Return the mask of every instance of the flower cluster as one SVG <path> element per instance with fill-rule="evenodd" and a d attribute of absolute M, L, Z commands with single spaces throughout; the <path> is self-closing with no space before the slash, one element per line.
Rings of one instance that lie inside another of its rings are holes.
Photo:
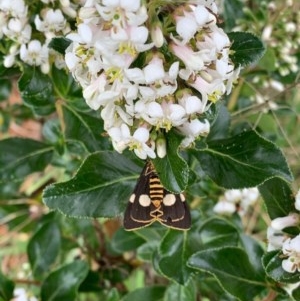
<path fill-rule="evenodd" d="M 254 16 L 254 12 L 245 7 L 243 18 L 236 20 L 237 25 L 232 31 L 248 31 L 256 33 L 261 37 L 268 50 L 265 56 L 266 65 L 261 67 L 266 68 L 267 73 L 261 72 L 255 75 L 252 80 L 249 76 L 247 79 L 252 81 L 253 89 L 253 93 L 250 97 L 251 101 L 255 101 L 259 104 L 265 104 L 265 111 L 278 109 L 278 105 L 272 100 L 286 89 L 285 83 L 289 82 L 285 80 L 288 77 L 293 78 L 299 71 L 300 62 L 299 58 L 300 40 L 300 2 L 296 0 L 288 0 L 284 2 L 277 0 L 271 1 L 262 1 L 260 6 L 259 15 Z M 255 18 L 256 22 L 251 22 Z M 265 18 L 260 17 L 265 16 Z"/>
<path fill-rule="evenodd" d="M 66 52 L 65 59 L 67 66 L 82 87 L 85 100 L 92 109 L 101 111 L 105 129 L 111 138 L 114 147 L 119 153 L 128 148 L 134 150 L 137 156 L 143 159 L 165 156 L 164 134 L 174 128 L 185 137 L 182 142 L 183 147 L 189 146 L 196 138 L 209 132 L 210 124 L 204 117 L 205 111 L 224 94 L 230 93 L 232 85 L 239 73 L 239 68 L 235 68 L 229 57 L 230 49 L 230 39 L 217 24 L 217 8 L 213 0 L 207 1 L 202 0 L 178 2 L 160 1 L 87 0 L 79 12 L 77 30 L 66 36 L 72 41 Z"/>
<path fill-rule="evenodd" d="M 0 38 L 4 38 L 5 42 L 3 51 L 4 57 L 3 65 L 7 68 L 14 66 L 18 61 L 34 66 L 39 66 L 44 73 L 48 73 L 50 69 L 50 64 L 53 60 L 57 67 L 65 66 L 63 57 L 56 52 L 49 50 L 48 45 L 52 38 L 56 36 L 65 34 L 70 31 L 70 26 L 66 19 L 75 20 L 77 14 L 76 9 L 77 5 L 67 0 L 54 1 L 46 0 L 41 1 L 38 7 L 35 5 L 28 6 L 24 0 L 0 0 Z"/>
<path fill-rule="evenodd" d="M 282 268 L 289 273 L 300 272 L 300 234 L 294 237 L 284 232 L 284 229 L 291 227 L 299 227 L 300 223 L 300 215 L 298 212 L 294 212 L 286 216 L 277 218 L 272 220 L 271 224 L 268 228 L 267 234 L 268 242 L 268 251 L 282 249 L 283 256 L 284 258 L 282 262 Z M 295 206 L 296 210 L 300 212 L 300 189 L 296 195 Z"/>
<path fill-rule="evenodd" d="M 219 213 L 217 214 L 231 215 L 236 212 L 237 212 L 242 216 L 248 211 L 249 207 L 255 204 L 259 197 L 259 190 L 255 187 L 253 188 L 235 189 L 227 190 L 219 199 L 217 203 L 213 208 L 214 212 Z"/>

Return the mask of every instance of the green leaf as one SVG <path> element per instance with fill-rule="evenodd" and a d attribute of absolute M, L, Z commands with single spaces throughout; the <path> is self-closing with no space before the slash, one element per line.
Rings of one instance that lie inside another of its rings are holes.
<path fill-rule="evenodd" d="M 111 240 L 111 246 L 113 250 L 121 254 L 127 251 L 134 250 L 144 243 L 145 241 L 144 239 L 139 236 L 134 232 L 125 231 L 122 227 L 115 232 L 115 233 Z"/>
<path fill-rule="evenodd" d="M 200 229 L 201 233 L 201 239 L 206 248 L 218 247 L 227 246 L 237 246 L 239 239 L 239 234 L 235 226 L 227 221 L 223 219 L 219 218 L 212 218 L 203 223 Z"/>
<path fill-rule="evenodd" d="M 240 240 L 243 246 L 243 248 L 247 254 L 250 262 L 253 268 L 256 272 L 258 274 L 265 275 L 265 272 L 262 263 L 261 259 L 264 254 L 264 250 L 259 242 L 251 237 L 241 233 L 240 236 Z"/>
<path fill-rule="evenodd" d="M 63 105 L 62 108 L 64 123 L 64 127 L 65 137 L 68 139 L 77 140 L 83 142 L 87 149 L 92 152 L 94 151 L 111 149 L 111 144 L 107 137 L 100 136 L 104 131 L 103 126 L 103 122 L 100 118 L 96 118 L 92 116 L 76 111 L 69 106 Z"/>
<path fill-rule="evenodd" d="M 43 196 L 43 200 L 46 205 L 52 209 L 56 209 L 67 215 L 74 217 L 113 217 L 123 212 L 130 196 L 134 188 L 137 177 L 141 170 L 139 166 L 131 160 L 124 156 L 114 152 L 98 152 L 91 155 L 85 160 L 75 176 L 70 180 L 66 182 L 53 184 L 47 187 L 44 191 Z"/>
<path fill-rule="evenodd" d="M 209 141 L 226 138 L 228 135 L 230 124 L 230 119 L 231 117 L 226 107 L 221 101 L 218 107 L 218 112 L 217 116 L 213 122 L 212 121 L 211 128 L 209 134 L 205 140 Z"/>
<path fill-rule="evenodd" d="M 202 168 L 211 179 L 220 186 L 227 188 L 237 188 L 254 187 L 273 177 L 279 176 L 289 181 L 293 179 L 286 161 L 281 151 L 276 145 L 260 136 L 254 131 L 247 131 L 230 138 L 208 142 L 207 147 L 202 149 L 192 150 L 190 151 L 200 163 Z"/>
<path fill-rule="evenodd" d="M 64 266 L 53 272 L 46 278 L 41 287 L 41 300 L 44 301 L 75 301 L 77 296 L 78 289 L 80 285 L 88 274 L 88 266 L 86 262 L 78 260 Z"/>
<path fill-rule="evenodd" d="M 253 300 L 255 296 L 259 294 L 265 287 L 265 283 L 263 277 L 254 270 L 250 262 L 246 253 L 242 249 L 235 247 L 223 247 L 225 248 L 211 249 L 197 252 L 189 259 L 188 264 L 192 267 L 199 270 L 208 272 L 214 275 L 224 290 L 243 301 Z"/>
<path fill-rule="evenodd" d="M 293 297 L 295 301 L 300 300 L 300 285 L 298 284 L 297 288 L 295 288 L 292 292 L 292 297 Z"/>
<path fill-rule="evenodd" d="M 137 289 L 130 293 L 124 296 L 125 297 L 121 300 L 124 301 L 155 301 L 153 300 L 158 301 L 163 300 L 164 293 L 165 291 L 165 287 L 159 286 L 151 286 L 153 287 L 148 287 Z"/>
<path fill-rule="evenodd" d="M 52 82 L 49 76 L 42 73 L 39 68 L 26 67 L 23 74 L 20 79 L 18 83 L 19 90 L 21 93 L 22 98 L 25 104 L 31 108 L 36 114 L 41 115 L 48 115 L 55 110 L 54 103 L 54 96 Z"/>
<path fill-rule="evenodd" d="M 137 250 L 137 257 L 143 261 L 147 261 L 151 262 L 153 257 L 154 252 L 158 249 L 159 245 L 159 242 L 157 241 L 150 242 L 149 240 L 149 242 L 142 244 Z"/>
<path fill-rule="evenodd" d="M 67 102 L 73 104 L 77 104 L 83 109 L 87 110 L 87 106 L 84 99 L 82 94 L 82 90 L 79 84 L 74 79 L 72 75 L 64 69 L 60 69 L 53 67 L 52 66 L 51 73 L 51 77 L 54 87 L 55 90 L 59 96 Z"/>
<path fill-rule="evenodd" d="M 117 289 L 116 288 L 112 288 L 107 294 L 106 301 L 119 301 L 120 299 L 120 297 Z"/>
<path fill-rule="evenodd" d="M 228 34 L 229 38 L 232 43 L 230 49 L 232 53 L 230 57 L 235 65 L 239 65 L 244 66 L 255 62 L 261 58 L 265 51 L 265 47 L 260 39 L 251 33 L 247 32 L 232 32 Z"/>
<path fill-rule="evenodd" d="M 11 280 L 7 278 L 0 272 L 0 300 L 3 301 L 10 301 L 13 297 L 13 293 L 15 285 L 14 284 Z"/>
<path fill-rule="evenodd" d="M 8 138 L 0 141 L 0 181 L 4 182 L 8 182 L 14 180 L 22 179 L 29 174 L 38 171 L 42 171 L 47 165 L 51 160 L 53 153 L 53 149 L 47 145 L 41 142 L 29 139 L 17 138 Z"/>
<path fill-rule="evenodd" d="M 60 231 L 56 223 L 52 222 L 48 222 L 41 227 L 37 231 L 31 238 L 28 244 L 27 252 L 30 264 L 35 278 L 40 280 L 43 275 L 48 271 L 50 267 L 55 261 L 59 253 L 61 242 Z"/>
<path fill-rule="evenodd" d="M 281 251 L 275 250 L 269 252 L 262 257 L 262 262 L 266 272 L 269 277 L 270 277 L 277 282 L 286 283 L 295 283 L 299 282 L 299 274 L 297 273 L 289 273 L 285 271 L 282 267 L 282 262 L 283 258 L 281 257 L 282 253 Z"/>
<path fill-rule="evenodd" d="M 261 194 L 267 207 L 268 213 L 271 219 L 274 219 L 278 217 L 287 216 L 290 212 L 296 211 L 294 205 L 295 201 L 293 192 L 290 186 L 286 181 L 281 178 L 276 177 L 270 179 L 266 181 L 261 185 L 259 187 L 260 194 Z"/>
<path fill-rule="evenodd" d="M 157 158 L 153 160 L 154 165 L 163 186 L 169 191 L 175 193 L 179 193 L 186 189 L 188 183 L 189 175 L 189 169 L 187 164 L 184 160 L 178 153 L 178 148 L 183 138 L 172 131 L 170 131 L 167 136 L 167 155 L 163 158 Z"/>
<path fill-rule="evenodd" d="M 266 51 L 261 59 L 258 64 L 259 67 L 263 69 L 269 71 L 267 72 L 272 72 L 276 71 L 277 67 L 276 65 L 277 61 L 277 55 L 275 49 L 272 47 L 267 47 Z"/>
<path fill-rule="evenodd" d="M 173 280 L 180 284 L 184 285 L 189 279 L 193 271 L 191 268 L 186 265 L 187 259 L 191 256 L 192 252 L 189 246 L 188 235 L 188 231 L 182 231 L 170 230 L 163 239 L 160 246 L 159 253 L 160 257 L 159 264 L 159 268 L 162 273 L 168 278 Z"/>
<path fill-rule="evenodd" d="M 53 37 L 48 46 L 50 48 L 51 48 L 64 55 L 67 48 L 71 43 L 72 41 L 64 37 L 55 37 L 54 39 Z"/>
<path fill-rule="evenodd" d="M 177 283 L 174 283 L 168 286 L 164 296 L 164 301 L 190 301 L 197 300 L 197 289 L 193 281 L 189 281 L 186 285 L 181 285 Z"/>
<path fill-rule="evenodd" d="M 241 19 L 243 15 L 243 10 L 244 4 L 239 0 L 232 0 L 230 1 L 225 1 L 223 2 L 224 8 L 224 19 L 226 20 L 225 24 L 226 28 L 226 30 L 232 29 L 236 24 L 236 20 Z"/>
<path fill-rule="evenodd" d="M 7 79 L 1 79 L 0 92 L 0 102 L 8 100 L 9 97 L 12 89 L 12 81 Z"/>

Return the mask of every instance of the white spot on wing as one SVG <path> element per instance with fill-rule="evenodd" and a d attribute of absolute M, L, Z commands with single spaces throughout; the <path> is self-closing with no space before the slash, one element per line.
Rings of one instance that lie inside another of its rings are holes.
<path fill-rule="evenodd" d="M 174 194 L 166 194 L 163 199 L 163 204 L 166 206 L 171 206 L 175 203 L 176 199 L 176 198 Z"/>
<path fill-rule="evenodd" d="M 151 202 L 151 200 L 149 196 L 145 194 L 141 194 L 143 195 L 140 195 L 139 200 L 140 205 L 144 207 L 146 207 L 150 206 Z"/>
<path fill-rule="evenodd" d="M 129 201 L 129 202 L 133 203 L 135 199 L 136 195 L 134 193 L 130 196 Z"/>
<path fill-rule="evenodd" d="M 183 203 L 185 201 L 185 197 L 181 192 L 180 194 L 180 198 Z"/>

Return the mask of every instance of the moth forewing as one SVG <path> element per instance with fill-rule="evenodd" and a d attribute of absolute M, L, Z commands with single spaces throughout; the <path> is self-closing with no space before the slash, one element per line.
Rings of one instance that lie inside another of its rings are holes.
<path fill-rule="evenodd" d="M 162 210 L 164 214 L 161 218 L 160 222 L 166 226 L 176 229 L 182 230 L 186 230 L 190 228 L 191 224 L 191 218 L 189 209 L 186 202 L 185 203 L 185 198 L 183 194 L 172 194 L 175 198 L 174 204 L 168 204 L 168 202 L 163 202 L 162 206 Z M 167 197 L 171 194 L 168 192 Z M 171 197 L 169 197 L 169 202 L 171 199 Z"/>

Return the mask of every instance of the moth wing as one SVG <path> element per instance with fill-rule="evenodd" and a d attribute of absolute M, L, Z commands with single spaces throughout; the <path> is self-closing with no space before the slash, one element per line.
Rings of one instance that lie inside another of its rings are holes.
<path fill-rule="evenodd" d="M 148 172 L 148 164 L 146 164 L 142 172 L 134 190 L 129 200 L 124 216 L 124 222 L 123 220 L 125 230 L 133 230 L 150 225 L 155 220 L 150 215 L 151 207 L 151 203 L 149 195 L 149 186 L 150 172 Z M 149 203 L 147 199 L 147 198 L 149 198 Z"/>
<path fill-rule="evenodd" d="M 183 195 L 181 194 L 172 194 L 166 190 L 164 200 L 162 203 L 162 210 L 164 214 L 161 218 L 160 222 L 166 226 L 176 229 L 185 230 L 189 229 L 191 226 L 191 218 L 190 211 Z M 175 197 L 171 197 L 171 195 L 174 196 Z M 167 203 L 169 199 L 169 204 Z"/>
<path fill-rule="evenodd" d="M 127 206 L 124 216 L 123 225 L 125 230 L 130 231 L 130 230 L 134 230 L 145 227 L 149 225 L 154 222 L 153 218 L 150 217 L 148 213 L 142 213 L 140 212 L 141 215 L 142 216 L 137 219 L 133 218 L 132 214 L 130 213 L 134 211 L 133 205 L 135 204 L 129 203 Z M 146 217 L 143 219 L 142 215 Z"/>

